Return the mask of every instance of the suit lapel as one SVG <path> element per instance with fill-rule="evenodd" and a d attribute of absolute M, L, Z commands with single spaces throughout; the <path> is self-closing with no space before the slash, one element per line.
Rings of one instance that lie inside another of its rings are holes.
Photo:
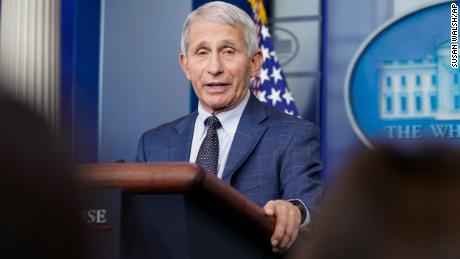
<path fill-rule="evenodd" d="M 249 101 L 244 110 L 231 145 L 231 148 L 226 163 L 222 178 L 222 180 L 230 184 L 230 181 L 233 175 L 242 164 L 249 156 L 257 145 L 267 128 L 267 125 L 260 123 L 265 120 L 267 117 L 265 106 L 261 103 L 251 94 Z"/>
<path fill-rule="evenodd" d="M 193 136 L 195 121 L 198 113 L 195 111 L 187 116 L 181 121 L 177 124 L 175 128 L 178 134 L 170 137 L 169 142 L 169 150 L 168 161 L 188 161 L 190 153 L 192 140 Z"/>

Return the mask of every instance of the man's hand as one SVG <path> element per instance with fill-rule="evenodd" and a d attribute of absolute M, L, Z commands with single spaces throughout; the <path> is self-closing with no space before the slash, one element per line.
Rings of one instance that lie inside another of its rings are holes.
<path fill-rule="evenodd" d="M 273 252 L 280 253 L 287 251 L 296 239 L 298 234 L 301 218 L 301 213 L 299 209 L 295 206 L 289 202 L 284 200 L 270 200 L 264 207 L 264 211 L 266 215 L 275 217 L 275 230 L 271 238 L 271 243 L 273 247 Z"/>

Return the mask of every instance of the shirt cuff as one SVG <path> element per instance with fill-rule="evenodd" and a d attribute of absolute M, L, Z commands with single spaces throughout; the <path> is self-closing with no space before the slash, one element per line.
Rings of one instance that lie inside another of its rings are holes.
<path fill-rule="evenodd" d="M 307 229 L 309 225 L 311 220 L 310 219 L 310 214 L 307 207 L 305 205 L 302 200 L 298 199 L 289 199 L 288 202 L 290 202 L 294 201 L 302 206 L 305 212 L 305 219 L 301 223 L 299 227 L 302 230 Z"/>

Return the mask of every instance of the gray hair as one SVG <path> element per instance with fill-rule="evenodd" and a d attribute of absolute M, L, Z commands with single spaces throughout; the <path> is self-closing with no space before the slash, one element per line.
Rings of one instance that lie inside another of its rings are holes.
<path fill-rule="evenodd" d="M 244 38 L 248 52 L 248 56 L 252 57 L 255 53 L 258 47 L 256 28 L 254 22 L 245 11 L 231 4 L 219 1 L 214 1 L 201 6 L 189 14 L 185 21 L 182 31 L 181 38 L 181 50 L 187 57 L 188 45 L 188 36 L 190 27 L 196 19 L 201 19 L 235 27 L 239 27 L 244 34 Z"/>

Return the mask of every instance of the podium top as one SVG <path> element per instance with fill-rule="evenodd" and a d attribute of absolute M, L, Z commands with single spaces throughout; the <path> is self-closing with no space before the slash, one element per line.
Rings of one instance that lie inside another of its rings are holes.
<path fill-rule="evenodd" d="M 245 218 L 257 226 L 269 236 L 271 236 L 274 230 L 275 222 L 274 218 L 265 215 L 262 208 L 257 205 L 232 187 L 218 179 L 216 176 L 205 172 L 202 168 L 195 164 L 185 163 L 166 163 L 129 163 L 123 164 L 119 163 L 103 164 L 83 164 L 78 166 L 78 172 L 85 186 L 102 189 L 121 189 L 123 193 L 138 194 L 179 193 L 190 193 L 201 192 L 216 199 L 217 202 L 222 203 L 233 210 L 237 214 Z"/>

